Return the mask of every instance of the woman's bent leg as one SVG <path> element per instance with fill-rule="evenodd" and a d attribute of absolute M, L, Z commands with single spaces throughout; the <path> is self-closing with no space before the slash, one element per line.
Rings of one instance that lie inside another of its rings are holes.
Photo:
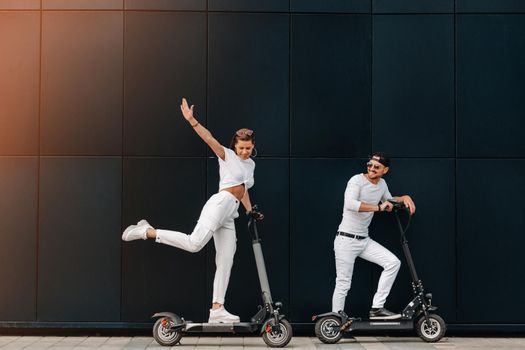
<path fill-rule="evenodd" d="M 158 243 L 162 243 L 182 249 L 186 251 L 194 253 L 199 251 L 206 245 L 213 235 L 213 231 L 198 223 L 195 227 L 193 232 L 189 235 L 181 232 L 175 231 L 156 229 L 156 237 L 155 241 Z"/>

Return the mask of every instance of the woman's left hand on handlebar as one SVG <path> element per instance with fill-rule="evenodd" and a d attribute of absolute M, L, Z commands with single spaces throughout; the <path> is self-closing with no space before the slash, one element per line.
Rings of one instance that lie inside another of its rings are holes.
<path fill-rule="evenodd" d="M 249 216 L 258 221 L 262 221 L 264 218 L 264 214 L 258 211 L 253 210 L 248 213 Z"/>

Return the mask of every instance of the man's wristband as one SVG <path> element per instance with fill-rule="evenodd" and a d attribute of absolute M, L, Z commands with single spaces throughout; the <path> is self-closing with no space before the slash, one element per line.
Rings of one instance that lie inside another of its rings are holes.
<path fill-rule="evenodd" d="M 190 124 L 193 128 L 197 127 L 199 124 L 198 120 L 195 124 Z"/>

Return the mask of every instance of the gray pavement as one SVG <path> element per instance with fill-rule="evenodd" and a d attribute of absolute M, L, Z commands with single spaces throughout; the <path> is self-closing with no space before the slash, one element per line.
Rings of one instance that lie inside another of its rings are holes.
<path fill-rule="evenodd" d="M 79 350 L 97 349 L 112 350 L 128 349 L 126 350 L 153 349 L 161 350 L 174 349 L 183 350 L 188 349 L 211 350 L 251 350 L 267 348 L 261 337 L 182 337 L 181 344 L 169 348 L 160 346 L 150 337 L 107 337 L 85 336 L 0 336 L 0 349 L 25 349 L 38 350 L 42 349 Z M 303 349 L 307 350 L 316 349 L 334 350 L 347 349 L 382 350 L 396 350 L 453 349 L 476 350 L 507 349 L 512 350 L 525 349 L 525 338 L 490 338 L 446 337 L 437 343 L 426 343 L 415 337 L 387 337 L 357 336 L 353 338 L 342 339 L 339 343 L 332 345 L 323 344 L 316 337 L 294 337 L 286 349 Z"/>

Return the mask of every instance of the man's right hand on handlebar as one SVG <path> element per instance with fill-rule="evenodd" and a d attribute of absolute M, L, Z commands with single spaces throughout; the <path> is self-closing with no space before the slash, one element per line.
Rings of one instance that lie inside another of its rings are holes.
<path fill-rule="evenodd" d="M 385 212 L 390 212 L 392 211 L 394 206 L 391 202 L 387 201 L 386 201 L 381 204 L 380 205 L 380 209 L 382 212 L 387 211 Z"/>

